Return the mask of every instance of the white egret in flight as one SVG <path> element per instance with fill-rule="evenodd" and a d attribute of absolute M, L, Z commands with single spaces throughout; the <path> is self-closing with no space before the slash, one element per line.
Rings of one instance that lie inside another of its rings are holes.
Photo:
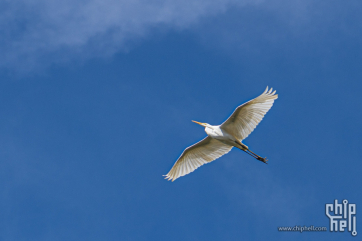
<path fill-rule="evenodd" d="M 194 122 L 205 127 L 205 131 L 208 136 L 197 143 L 185 149 L 172 168 L 165 176 L 166 179 L 173 181 L 180 177 L 188 174 L 204 164 L 208 163 L 222 156 L 230 151 L 234 146 L 244 151 L 258 160 L 267 163 L 267 159 L 261 157 L 253 152 L 244 144 L 241 141 L 245 139 L 256 127 L 275 102 L 273 101 L 279 97 L 275 93 L 276 91 L 272 92 L 272 87 L 269 91 L 267 86 L 265 91 L 259 96 L 237 107 L 233 113 L 225 122 L 220 125 L 214 126 L 206 123 Z"/>

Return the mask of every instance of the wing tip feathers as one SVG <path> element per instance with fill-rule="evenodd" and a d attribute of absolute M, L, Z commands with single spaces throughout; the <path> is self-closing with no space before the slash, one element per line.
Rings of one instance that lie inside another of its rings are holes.
<path fill-rule="evenodd" d="M 274 94 L 276 93 L 276 90 L 273 91 L 273 88 L 271 88 L 269 89 L 268 85 L 262 95 L 265 95 L 269 97 L 273 97 L 273 99 L 277 99 L 278 98 L 278 94 Z"/>

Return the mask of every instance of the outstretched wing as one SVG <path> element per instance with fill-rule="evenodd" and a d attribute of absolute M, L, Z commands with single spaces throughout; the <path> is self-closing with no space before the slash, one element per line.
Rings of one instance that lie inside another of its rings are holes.
<path fill-rule="evenodd" d="M 229 152 L 232 148 L 232 146 L 223 143 L 219 141 L 208 136 L 202 140 L 195 144 L 185 149 L 184 151 L 175 163 L 169 173 L 165 175 L 165 178 L 173 181 L 180 177 L 188 174 L 196 169 L 201 166 L 216 159 Z"/>
<path fill-rule="evenodd" d="M 272 87 L 269 91 L 267 86 L 265 91 L 261 95 L 256 98 L 245 103 L 236 108 L 232 115 L 223 123 L 222 123 L 220 127 L 225 130 L 236 138 L 241 141 L 247 137 L 256 127 L 263 118 L 272 106 L 274 102 L 274 100 L 278 98 L 278 94 L 275 94 L 276 91 L 272 92 Z"/>

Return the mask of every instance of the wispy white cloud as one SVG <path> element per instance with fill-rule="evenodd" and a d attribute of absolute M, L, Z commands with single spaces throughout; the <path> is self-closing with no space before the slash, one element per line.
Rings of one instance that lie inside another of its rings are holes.
<path fill-rule="evenodd" d="M 30 1 L 20 0 L 18 1 L 6 1 L 1 4 L 0 17 L 0 32 L 2 36 L 0 42 L 0 50 L 2 54 L 0 61 L 0 66 L 10 67 L 17 66 L 22 63 L 23 67 L 32 68 L 39 63 L 49 62 L 49 58 L 55 62 L 70 58 L 70 54 L 81 56 L 107 56 L 125 48 L 127 42 L 147 35 L 150 30 L 159 27 L 182 30 L 195 24 L 202 18 L 219 14 L 224 12 L 231 6 L 260 3 L 260 0 L 244 0 L 240 1 L 232 0 L 199 0 L 195 1 L 183 0 L 157 0 L 151 1 L 137 0 L 133 1 L 121 0 L 99 0 L 85 1 L 81 0 L 75 1 L 66 0 L 62 1 L 54 1 L 40 0 Z"/>
<path fill-rule="evenodd" d="M 343 7 L 348 14 L 357 3 L 353 2 L 346 6 L 338 4 L 317 3 L 312 1 L 288 0 L 193 0 L 155 0 L 151 1 L 139 0 L 132 1 L 122 0 L 93 0 L 89 1 L 79 0 L 50 1 L 42 0 L 27 1 L 23 0 L 14 1 L 7 0 L 0 2 L 0 68 L 30 70 L 43 65 L 64 61 L 88 59 L 94 57 L 106 57 L 134 46 L 134 42 L 138 42 L 156 30 L 173 30 L 180 31 L 186 29 L 191 29 L 200 36 L 201 41 L 218 47 L 236 49 L 256 45 L 256 49 L 264 45 L 263 40 L 274 43 L 278 43 L 290 35 L 297 39 L 303 36 L 309 37 L 319 36 L 328 29 L 340 28 L 345 32 L 355 33 L 354 28 L 351 24 L 341 24 L 337 14 Z M 352 16 L 358 16 L 357 12 L 352 12 Z"/>

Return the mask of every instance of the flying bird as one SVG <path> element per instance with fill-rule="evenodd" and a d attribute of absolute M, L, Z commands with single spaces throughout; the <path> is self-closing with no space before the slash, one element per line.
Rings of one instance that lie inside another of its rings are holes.
<path fill-rule="evenodd" d="M 265 91 L 259 96 L 237 107 L 230 117 L 223 123 L 215 126 L 205 123 L 194 121 L 193 122 L 205 127 L 205 131 L 208 136 L 195 144 L 185 149 L 168 174 L 164 175 L 166 179 L 173 181 L 180 177 L 188 174 L 204 164 L 211 162 L 229 152 L 234 147 L 238 148 L 252 156 L 258 160 L 267 164 L 267 159 L 261 157 L 253 152 L 244 144 L 242 142 L 256 127 L 275 102 L 273 101 L 278 98 L 277 94 L 267 87 Z"/>

